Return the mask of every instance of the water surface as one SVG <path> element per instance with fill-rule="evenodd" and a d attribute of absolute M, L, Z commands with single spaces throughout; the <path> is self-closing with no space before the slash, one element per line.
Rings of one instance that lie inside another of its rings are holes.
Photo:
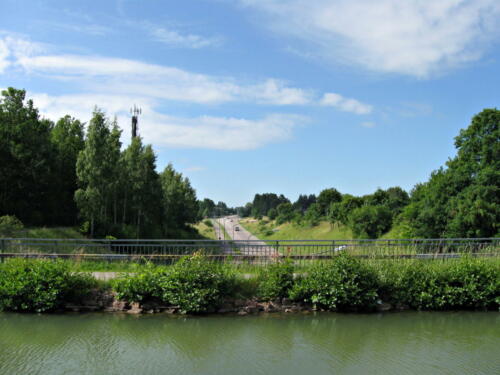
<path fill-rule="evenodd" d="M 109 313 L 46 315 L 0 313 L 0 374 L 241 374 L 308 374 L 312 375 L 327 374 L 500 374 L 500 314 L 495 312 L 453 312 L 449 313 L 406 312 L 364 315 L 354 314 L 329 314 L 245 316 L 171 317 L 164 315 L 135 316 Z"/>

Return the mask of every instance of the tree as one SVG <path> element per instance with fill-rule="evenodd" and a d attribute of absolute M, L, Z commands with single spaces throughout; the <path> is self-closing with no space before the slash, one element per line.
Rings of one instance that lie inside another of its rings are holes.
<path fill-rule="evenodd" d="M 110 150 L 110 147 L 116 146 L 116 134 L 112 136 L 109 120 L 105 117 L 105 113 L 96 108 L 93 113 L 93 116 L 89 124 L 84 148 L 78 155 L 76 166 L 76 172 L 80 188 L 75 193 L 75 200 L 82 216 L 90 222 L 90 235 L 93 237 L 97 222 L 99 229 L 106 229 L 107 219 L 106 205 L 110 200 L 110 191 L 114 185 L 116 175 L 115 170 L 117 164 L 115 156 L 116 150 Z"/>
<path fill-rule="evenodd" d="M 486 109 L 474 116 L 468 128 L 461 130 L 459 135 L 455 139 L 455 145 L 457 149 L 457 155 L 446 163 L 446 168 L 443 167 L 433 172 L 426 183 L 417 185 L 412 192 L 410 204 L 405 208 L 397 220 L 397 226 L 405 228 L 405 235 L 415 237 L 490 237 L 499 233 L 500 211 L 500 111 L 496 109 Z"/>
<path fill-rule="evenodd" d="M 23 90 L 17 90 L 11 87 L 3 91 L 0 100 L 0 215 L 14 215 L 26 224 L 39 225 L 53 222 L 54 206 L 54 196 L 52 188 L 56 182 L 53 174 L 55 154 L 54 148 L 50 140 L 50 136 L 53 125 L 49 120 L 41 120 L 32 100 L 25 100 L 27 93 Z"/>
<path fill-rule="evenodd" d="M 299 195 L 297 201 L 293 203 L 293 206 L 294 210 L 300 211 L 301 213 L 305 213 L 307 209 L 308 209 L 310 205 L 316 202 L 316 196 L 313 194 L 308 195 Z"/>
<path fill-rule="evenodd" d="M 356 237 L 367 238 L 377 238 L 390 229 L 392 221 L 392 216 L 390 210 L 384 206 L 363 206 L 353 210 L 349 218 L 349 225 L 353 233 Z"/>
<path fill-rule="evenodd" d="M 164 214 L 164 230 L 167 236 L 177 235 L 188 223 L 195 223 L 197 216 L 197 203 L 196 194 L 188 179 L 183 177 L 181 173 L 175 171 L 170 163 L 160 175 L 160 179 L 162 190 L 162 199 Z"/>
<path fill-rule="evenodd" d="M 277 213 L 276 222 L 279 225 L 292 220 L 294 215 L 294 211 L 291 203 L 289 202 L 284 202 L 286 203 L 281 203 L 276 209 Z"/>
<path fill-rule="evenodd" d="M 319 204 L 318 203 L 314 203 L 309 206 L 304 215 L 304 218 L 307 223 L 309 223 L 309 225 L 314 226 L 318 225 L 321 220 L 322 214 L 321 208 Z"/>
<path fill-rule="evenodd" d="M 349 194 L 343 194 L 341 202 L 333 202 L 330 206 L 328 213 L 328 218 L 331 223 L 340 222 L 347 226 L 349 220 L 349 216 L 353 210 L 362 206 L 363 204 L 363 198 L 353 196 Z"/>
<path fill-rule="evenodd" d="M 334 188 L 328 188 L 330 189 L 326 189 L 322 190 L 318 196 L 317 200 L 320 210 L 322 216 L 326 216 L 328 212 L 328 210 L 331 204 L 335 202 L 340 202 L 342 199 L 342 195 L 339 191 Z"/>
<path fill-rule="evenodd" d="M 77 189 L 76 162 L 80 151 L 83 150 L 85 144 L 84 137 L 84 126 L 80 121 L 68 115 L 60 119 L 51 131 L 51 140 L 55 147 L 56 151 L 55 171 L 57 176 L 57 182 L 54 186 L 54 192 L 58 199 L 58 209 L 54 211 L 56 216 L 55 222 L 68 225 L 75 225 L 77 218 L 77 208 L 74 198 L 74 194 Z"/>

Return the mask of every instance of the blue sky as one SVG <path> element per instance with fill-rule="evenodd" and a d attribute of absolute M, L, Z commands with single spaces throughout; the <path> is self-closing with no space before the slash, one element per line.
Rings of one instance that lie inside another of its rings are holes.
<path fill-rule="evenodd" d="M 301 193 L 317 193 L 327 187 L 358 195 L 397 185 L 409 190 L 454 155 L 453 137 L 483 108 L 500 107 L 500 3 L 495 0 L 444 0 L 437 2 L 422 0 L 316 0 L 122 1 L 41 1 L 2 0 L 0 4 L 0 88 L 11 86 L 26 89 L 43 116 L 55 120 L 67 113 L 87 122 L 95 104 L 120 121 L 125 146 L 130 139 L 129 108 L 135 103 L 143 108 L 138 130 L 146 143 L 152 143 L 158 155 L 159 171 L 169 162 L 190 179 L 200 198 L 208 197 L 238 206 L 250 201 L 255 193 L 271 192 L 282 193 L 293 200 Z"/>

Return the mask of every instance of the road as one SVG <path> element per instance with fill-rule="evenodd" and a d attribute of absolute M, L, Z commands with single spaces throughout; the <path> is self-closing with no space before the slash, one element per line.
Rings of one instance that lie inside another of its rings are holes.
<path fill-rule="evenodd" d="M 239 254 L 244 255 L 253 255 L 260 256 L 265 255 L 270 256 L 278 254 L 275 249 L 265 243 L 241 226 L 239 216 L 235 215 L 222 217 L 217 219 L 212 219 L 225 228 L 226 233 L 230 238 L 226 238 L 226 240 L 240 241 L 244 243 L 236 243 Z M 224 239 L 224 235 L 218 224 L 215 224 L 217 238 Z M 226 253 L 235 253 L 228 244 L 224 251 Z"/>

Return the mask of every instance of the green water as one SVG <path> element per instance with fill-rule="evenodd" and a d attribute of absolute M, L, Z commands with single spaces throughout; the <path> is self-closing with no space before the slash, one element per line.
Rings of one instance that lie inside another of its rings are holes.
<path fill-rule="evenodd" d="M 332 314 L 247 316 L 171 317 L 166 315 L 134 316 L 123 314 L 83 314 L 45 315 L 0 313 L 0 374 L 218 374 L 307 374 L 311 375 L 324 374 L 500 374 L 500 314 L 495 312 L 426 313 L 407 312 L 378 315 Z"/>

